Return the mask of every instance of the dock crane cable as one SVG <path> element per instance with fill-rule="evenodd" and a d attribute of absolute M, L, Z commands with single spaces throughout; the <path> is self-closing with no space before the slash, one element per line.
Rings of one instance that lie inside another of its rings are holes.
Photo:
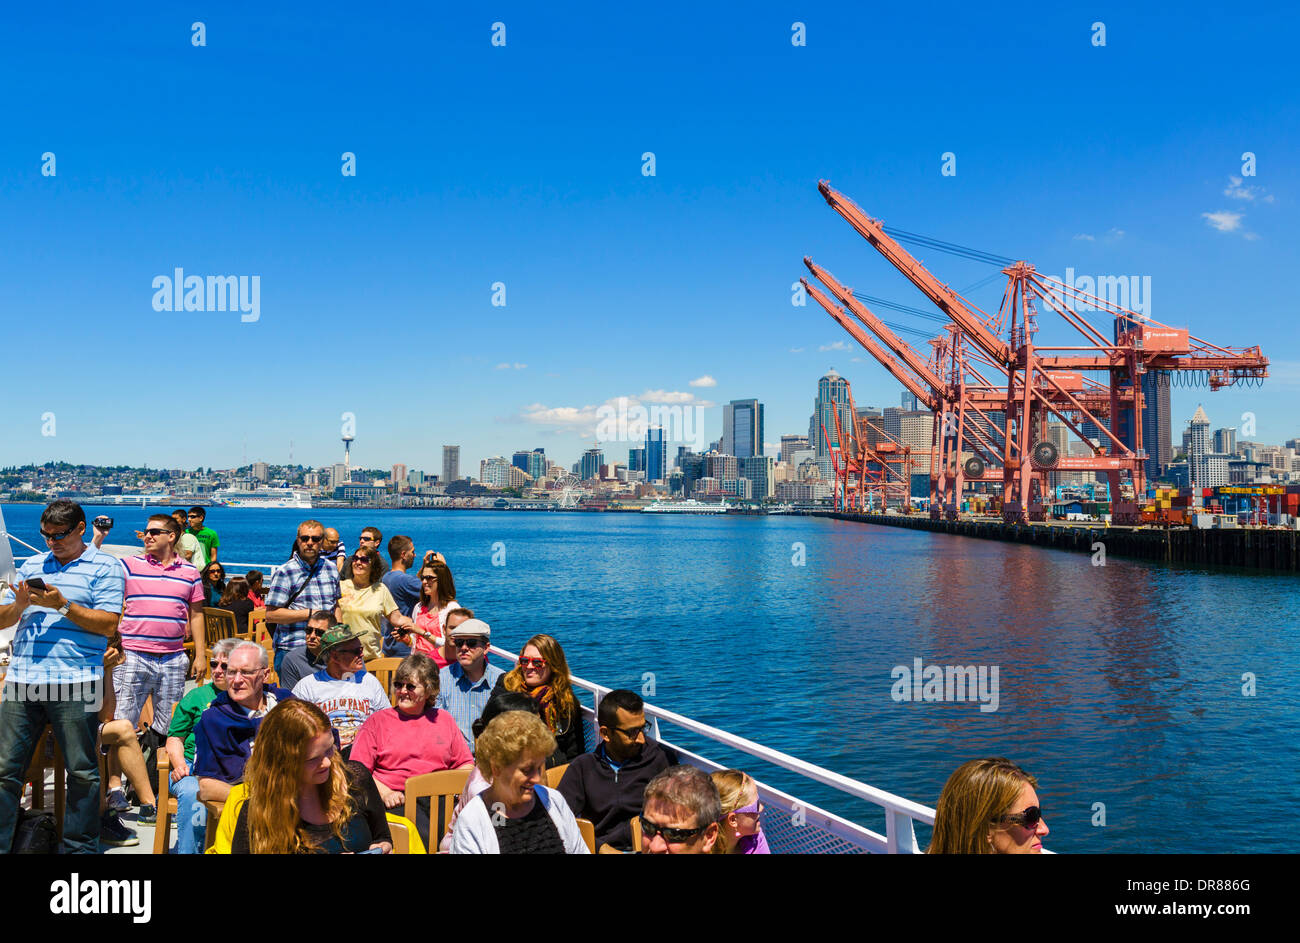
<path fill-rule="evenodd" d="M 982 250 L 944 241 L 939 239 L 886 226 L 883 230 L 897 240 L 911 243 L 971 260 L 1001 266 L 1012 265 L 1017 260 Z"/>

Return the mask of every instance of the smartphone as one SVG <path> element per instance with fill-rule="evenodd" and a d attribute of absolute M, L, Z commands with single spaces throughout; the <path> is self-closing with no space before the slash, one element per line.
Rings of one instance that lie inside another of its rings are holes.
<path fill-rule="evenodd" d="M 43 579 L 37 577 L 33 577 L 26 580 L 27 585 L 30 589 L 34 589 L 41 593 L 46 592 L 48 588 Z"/>
<path fill-rule="evenodd" d="M 365 850 L 357 853 L 358 854 L 383 854 L 383 850 L 380 848 L 369 848 Z"/>

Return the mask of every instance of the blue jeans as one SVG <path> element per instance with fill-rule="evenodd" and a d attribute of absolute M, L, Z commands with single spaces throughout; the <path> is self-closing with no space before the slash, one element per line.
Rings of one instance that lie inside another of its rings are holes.
<path fill-rule="evenodd" d="M 175 818 L 177 833 L 177 839 L 174 854 L 202 854 L 206 828 L 206 819 L 207 809 L 198 799 L 199 785 L 198 778 L 189 774 L 178 781 L 169 780 L 168 786 L 171 795 L 177 799 L 177 812 Z"/>
<path fill-rule="evenodd" d="M 67 788 L 63 832 L 63 850 L 67 853 L 97 854 L 99 850 L 100 813 L 99 806 L 100 779 L 96 741 L 99 724 L 97 711 L 103 696 L 103 681 L 69 685 L 23 685 L 6 682 L 3 700 L 0 704 L 0 852 L 8 853 L 12 845 L 24 780 L 42 729 L 48 722 L 64 757 L 67 770 Z"/>

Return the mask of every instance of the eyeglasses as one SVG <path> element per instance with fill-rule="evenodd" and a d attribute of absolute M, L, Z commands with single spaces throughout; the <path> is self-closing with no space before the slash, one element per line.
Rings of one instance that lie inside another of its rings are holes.
<path fill-rule="evenodd" d="M 308 626 L 306 635 L 310 636 L 315 635 L 322 635 L 328 630 L 325 628 Z"/>
<path fill-rule="evenodd" d="M 410 682 L 399 682 L 395 681 L 392 685 L 394 692 L 406 690 L 414 691 L 422 685 Z"/>
<path fill-rule="evenodd" d="M 360 564 L 365 565 L 369 564 L 371 558 L 367 557 L 358 557 L 353 558 L 353 566 Z"/>
<path fill-rule="evenodd" d="M 268 669 L 260 668 L 242 669 L 227 668 L 227 673 L 233 677 L 243 678 L 251 680 Z"/>
<path fill-rule="evenodd" d="M 607 728 L 620 734 L 629 739 L 636 739 L 640 734 L 651 735 L 653 730 L 653 721 L 647 721 L 642 725 L 628 728 L 614 727 Z"/>
<path fill-rule="evenodd" d="M 40 531 L 41 536 L 46 540 L 50 542 L 56 542 L 66 538 L 76 530 L 76 525 L 63 532 L 58 534 L 52 534 L 45 532 L 42 528 Z"/>
<path fill-rule="evenodd" d="M 667 844 L 680 844 L 688 842 L 705 829 L 708 825 L 690 829 L 672 828 L 659 825 L 647 819 L 643 815 L 641 819 L 641 828 L 644 839 L 652 839 L 657 836 L 662 836 Z"/>
<path fill-rule="evenodd" d="M 451 639 L 452 643 L 456 648 L 464 647 L 473 649 L 481 646 L 486 643 L 482 638 L 474 637 L 462 637 Z"/>
<path fill-rule="evenodd" d="M 437 576 L 420 576 L 421 582 L 437 582 Z"/>
<path fill-rule="evenodd" d="M 1030 829 L 1035 829 L 1042 819 L 1042 814 L 1040 806 L 1031 806 L 1019 813 L 1008 814 L 1000 817 L 1000 821 L 1018 825 L 1023 828 Z"/>
<path fill-rule="evenodd" d="M 532 668 L 539 670 L 547 666 L 547 661 L 543 658 L 536 658 L 520 657 L 518 661 L 519 666 L 523 669 Z"/>
<path fill-rule="evenodd" d="M 158 536 L 162 534 L 171 532 L 165 528 L 148 528 L 143 532 L 149 536 Z"/>
<path fill-rule="evenodd" d="M 213 669 L 217 669 L 226 670 L 228 662 L 224 661 L 209 660 L 209 667 Z"/>
<path fill-rule="evenodd" d="M 323 536 L 319 535 L 298 535 L 297 539 L 300 542 L 315 543 L 323 541 Z"/>

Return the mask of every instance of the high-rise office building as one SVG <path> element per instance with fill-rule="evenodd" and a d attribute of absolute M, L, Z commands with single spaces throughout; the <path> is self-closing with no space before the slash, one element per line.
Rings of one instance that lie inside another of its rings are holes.
<path fill-rule="evenodd" d="M 401 492 L 404 488 L 407 482 L 408 476 L 408 469 L 406 465 L 401 463 L 394 463 L 391 469 L 391 479 L 393 486 L 395 492 Z"/>
<path fill-rule="evenodd" d="M 629 472 L 638 471 L 643 473 L 646 469 L 646 451 L 645 447 L 637 447 L 629 449 L 628 458 L 628 468 Z M 678 457 L 680 461 L 681 449 L 679 449 Z"/>
<path fill-rule="evenodd" d="M 723 480 L 734 479 L 740 477 L 739 468 L 739 459 L 735 456 L 722 453 L 712 452 L 705 455 L 705 476 Z"/>
<path fill-rule="evenodd" d="M 442 466 L 443 472 L 442 481 L 444 485 L 460 480 L 460 469 L 459 465 L 460 455 L 460 447 L 456 445 L 444 445 Z"/>
<path fill-rule="evenodd" d="M 645 462 L 646 482 L 652 482 L 665 480 L 668 472 L 667 453 L 664 428 L 658 426 L 654 426 L 647 429 L 645 444 L 646 457 Z"/>
<path fill-rule="evenodd" d="M 914 412 L 919 409 L 918 400 L 916 395 L 908 391 L 902 391 L 900 403 L 903 410 Z"/>
<path fill-rule="evenodd" d="M 780 449 L 780 461 L 788 464 L 791 460 L 791 454 L 795 451 L 805 449 L 809 446 L 809 441 L 807 436 L 799 435 L 782 435 Z"/>
<path fill-rule="evenodd" d="M 688 495 L 692 493 L 696 481 L 704 476 L 704 455 L 688 451 L 678 453 L 678 467 L 682 474 L 683 480 L 683 493 Z"/>
<path fill-rule="evenodd" d="M 815 449 L 818 463 L 825 478 L 833 477 L 833 463 L 829 453 L 831 448 L 840 446 L 836 430 L 836 417 L 838 417 L 839 428 L 846 438 L 851 434 L 854 417 L 850 404 L 847 380 L 832 369 L 820 379 L 813 414 L 810 419 L 809 442 Z"/>
<path fill-rule="evenodd" d="M 580 460 L 579 471 L 579 477 L 585 481 L 599 478 L 600 469 L 604 462 L 603 451 L 597 446 L 584 452 Z"/>
<path fill-rule="evenodd" d="M 775 463 L 773 457 L 764 455 L 739 457 L 740 476 L 751 483 L 751 492 L 750 499 L 757 502 L 761 502 L 775 494 L 774 468 Z"/>
<path fill-rule="evenodd" d="M 512 457 L 512 465 L 520 470 L 526 472 L 534 480 L 542 478 L 546 472 L 546 457 L 543 448 L 535 448 L 537 449 L 516 451 Z"/>
<path fill-rule="evenodd" d="M 722 451 L 740 458 L 763 454 L 763 444 L 764 428 L 763 407 L 756 398 L 745 400 L 734 400 L 724 406 Z"/>
<path fill-rule="evenodd" d="M 1186 439 L 1188 446 L 1188 473 L 1191 486 L 1195 488 L 1211 488 L 1229 484 L 1228 456 L 1214 451 L 1214 442 L 1209 430 L 1209 419 L 1199 404 L 1189 424 Z"/>
<path fill-rule="evenodd" d="M 501 456 L 481 460 L 479 480 L 482 485 L 493 488 L 504 488 L 510 486 L 510 470 L 512 466 Z"/>
<path fill-rule="evenodd" d="M 1214 452 L 1230 456 L 1235 456 L 1237 451 L 1236 427 L 1226 427 L 1214 431 Z"/>
<path fill-rule="evenodd" d="M 266 483 L 269 478 L 269 467 L 267 463 L 263 462 L 254 462 L 252 466 L 251 475 L 253 478 L 260 482 Z"/>

